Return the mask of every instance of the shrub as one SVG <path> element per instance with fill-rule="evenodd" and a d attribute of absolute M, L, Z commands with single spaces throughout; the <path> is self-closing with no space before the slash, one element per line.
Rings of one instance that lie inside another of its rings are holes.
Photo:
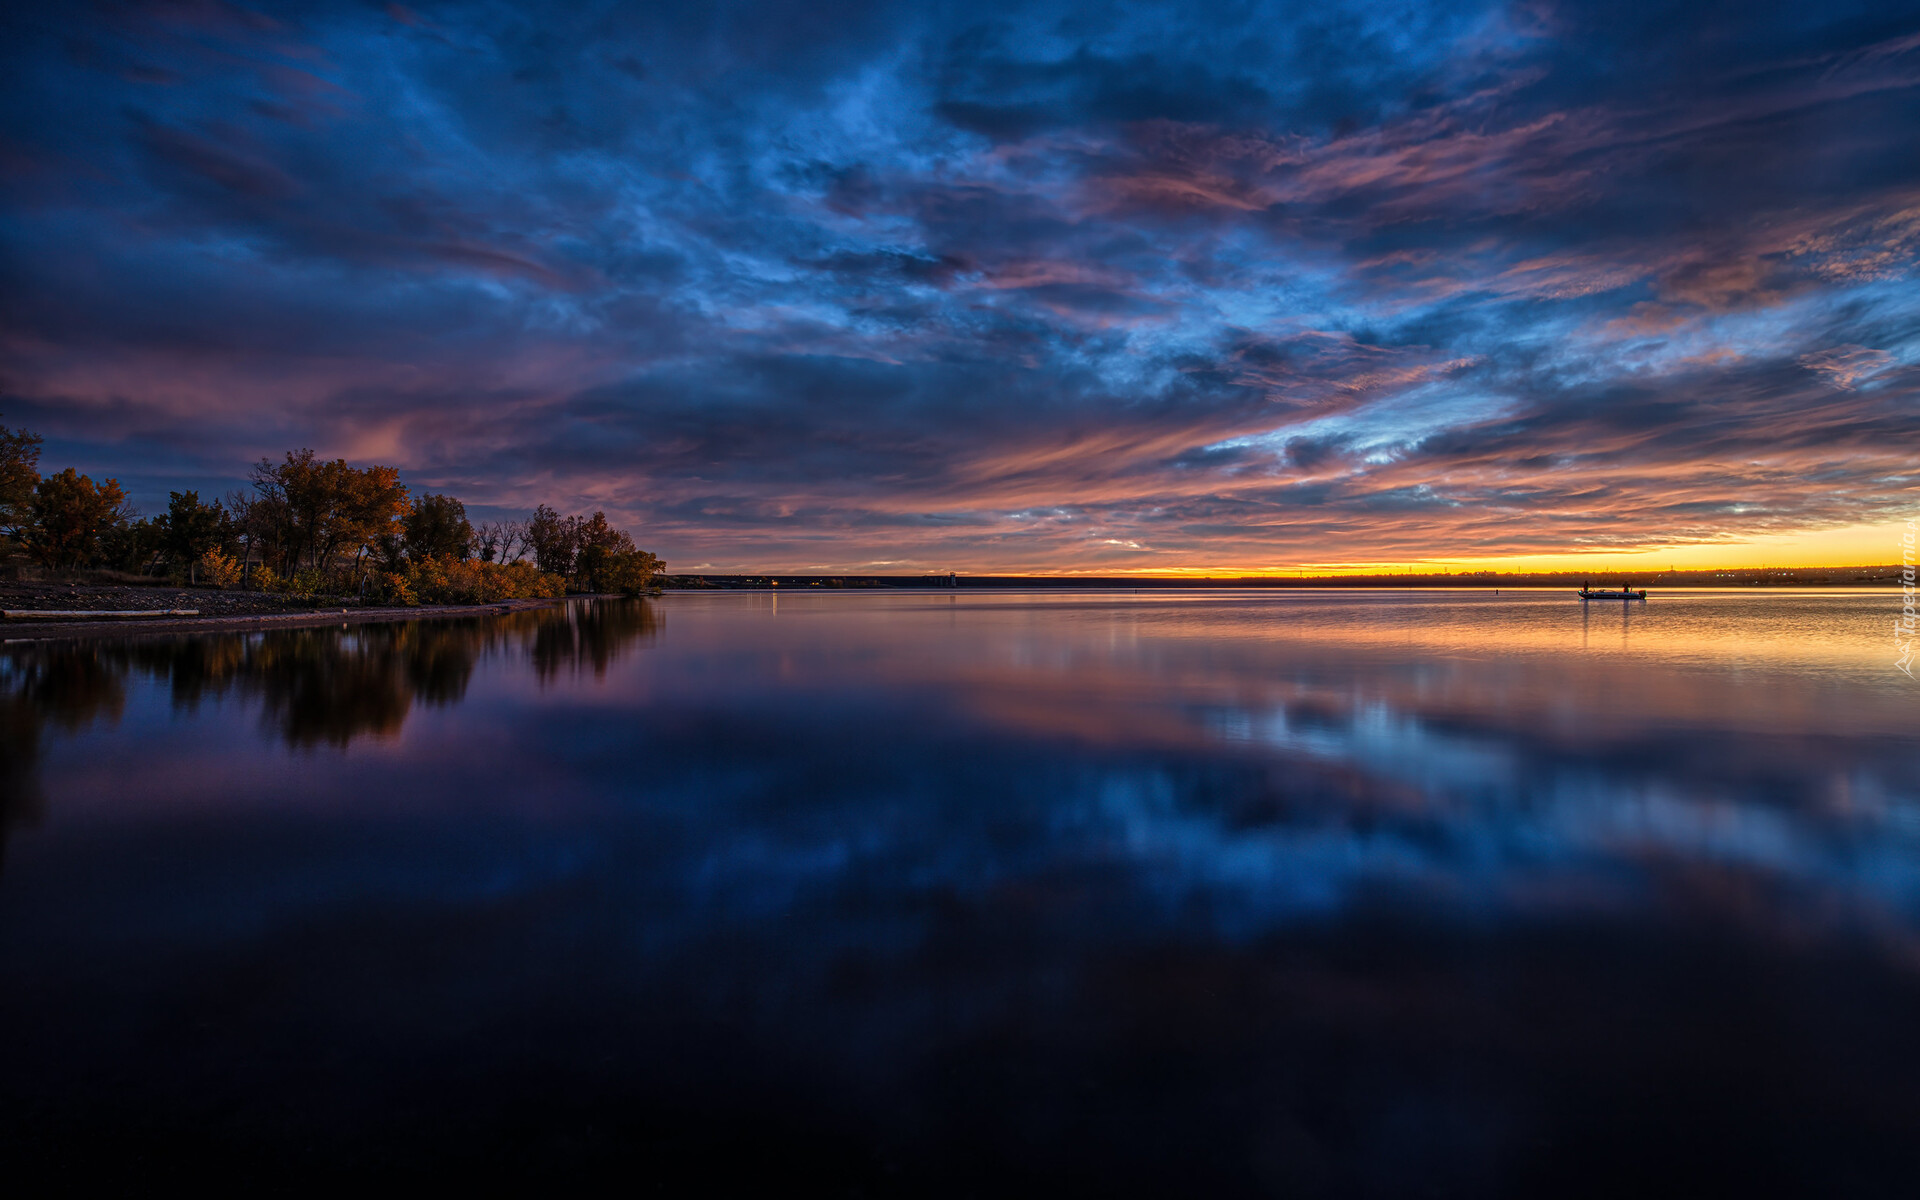
<path fill-rule="evenodd" d="M 288 582 L 288 590 L 291 594 L 304 598 L 311 598 L 316 594 L 326 591 L 327 577 L 322 571 L 312 568 L 299 570 Z"/>
<path fill-rule="evenodd" d="M 406 575 L 400 572 L 378 572 L 373 579 L 372 596 L 378 603 L 409 607 L 419 605 L 419 600 Z"/>
<path fill-rule="evenodd" d="M 240 567 L 233 557 L 213 548 L 201 553 L 197 563 L 197 574 L 200 580 L 213 587 L 223 589 L 230 588 L 239 582 L 241 575 Z"/>
<path fill-rule="evenodd" d="M 308 601 L 319 595 L 334 595 L 344 591 L 341 578 L 313 568 L 303 568 L 288 576 L 277 573 L 263 564 L 253 572 L 252 585 L 257 590 Z"/>
<path fill-rule="evenodd" d="M 425 556 L 405 564 L 400 571 L 381 573 L 377 587 L 382 602 L 398 604 L 479 604 L 514 598 L 556 598 L 565 595 L 565 583 L 560 577 L 542 572 L 530 563 L 503 564 Z"/>

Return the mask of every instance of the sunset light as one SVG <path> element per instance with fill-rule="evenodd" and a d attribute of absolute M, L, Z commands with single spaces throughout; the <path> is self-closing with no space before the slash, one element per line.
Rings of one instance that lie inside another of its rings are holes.
<path fill-rule="evenodd" d="M 0 8 L 0 1029 L 0 1150 L 19 1195 L 495 1194 L 940 1200 L 1573 1200 L 1679 1196 L 1803 1200 L 1913 1195 L 1920 1095 L 1920 0 L 87 0 Z"/>
<path fill-rule="evenodd" d="M 1013 5 L 989 20 L 967 7 L 856 5 L 834 20 L 806 5 L 503 7 L 325 4 L 258 11 L 209 3 L 77 9 L 17 25 L 7 40 L 6 311 L 0 413 L 47 438 L 47 458 L 115 479 L 148 511 L 179 487 L 220 495 L 257 459 L 293 447 L 398 467 L 414 486 L 458 495 L 482 518 L 601 509 L 668 562 L 723 571 L 858 571 L 1262 573 L 1412 565 L 1883 563 L 1920 480 L 1913 264 L 1920 245 L 1912 28 L 1883 7 L 1847 19 L 1578 5 L 1098 6 Z"/>

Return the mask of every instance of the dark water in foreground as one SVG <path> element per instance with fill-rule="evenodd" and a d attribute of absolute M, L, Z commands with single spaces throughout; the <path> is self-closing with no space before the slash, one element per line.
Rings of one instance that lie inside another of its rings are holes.
<path fill-rule="evenodd" d="M 738 1183 L 855 1194 L 1490 1195 L 1910 1195 L 1920 1158 L 1920 688 L 1892 669 L 1891 596 L 1676 592 L 1630 608 L 1543 593 L 1146 594 L 1142 595 L 694 594 L 499 618 L 50 648 L 8 645 L 1 656 L 0 1149 L 7 1164 L 158 1180 L 182 1171 L 276 1184 L 369 1175 L 545 1181 L 592 1169 L 630 1190 L 698 1194 Z"/>

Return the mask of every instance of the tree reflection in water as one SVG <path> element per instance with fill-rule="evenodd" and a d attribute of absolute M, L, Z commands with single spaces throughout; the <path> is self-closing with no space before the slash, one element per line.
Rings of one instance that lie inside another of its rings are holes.
<path fill-rule="evenodd" d="M 265 722 L 291 747 L 346 746 L 359 737 L 397 735 L 415 702 L 431 706 L 455 705 L 464 697 L 478 662 L 490 654 L 528 654 L 542 685 L 570 670 L 600 677 L 625 649 L 657 632 L 659 617 L 647 600 L 594 599 L 494 616 L 438 619 L 347 627 L 198 635 L 109 642 L 49 642 L 10 646 L 0 658 L 0 862 L 11 831 L 37 823 L 45 807 L 37 768 L 47 732 L 74 733 L 98 720 L 117 721 L 125 705 L 128 676 L 166 682 L 175 708 L 192 711 L 204 700 L 236 696 L 258 702 Z"/>
<path fill-rule="evenodd" d="M 42 732 L 48 727 L 71 734 L 102 718 L 117 721 L 125 705 L 124 670 L 101 654 L 70 650 L 46 654 L 9 654 L 0 660 L 0 862 L 4 861 L 6 845 L 14 829 L 36 825 L 45 810 L 38 773 Z"/>
<path fill-rule="evenodd" d="M 533 630 L 529 643 L 531 660 L 540 683 L 548 683 L 564 670 L 579 671 L 589 668 L 596 679 L 601 678 L 626 647 L 656 632 L 658 616 L 645 601 L 590 601 L 571 607 L 566 621 L 543 621 Z"/>

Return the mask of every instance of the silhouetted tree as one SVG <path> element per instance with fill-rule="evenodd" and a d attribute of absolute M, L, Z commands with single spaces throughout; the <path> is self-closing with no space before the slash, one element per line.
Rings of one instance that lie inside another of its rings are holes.
<path fill-rule="evenodd" d="M 393 572 L 402 571 L 406 565 L 406 544 L 403 530 L 394 528 L 382 532 L 368 543 L 367 548 L 373 563 L 382 571 Z"/>
<path fill-rule="evenodd" d="M 476 553 L 482 562 L 509 564 L 521 561 L 528 551 L 525 525 L 519 522 L 486 522 L 475 528 L 474 543 Z"/>
<path fill-rule="evenodd" d="M 132 571 L 148 570 L 163 551 L 165 520 L 164 514 L 156 518 L 138 520 L 115 525 L 102 532 L 98 543 L 97 561 L 107 566 Z"/>
<path fill-rule="evenodd" d="M 266 563 L 273 552 L 273 532 L 276 526 L 267 511 L 268 505 L 257 493 L 248 489 L 232 489 L 222 502 L 229 517 L 230 531 L 235 540 L 238 553 L 243 562 L 257 560 Z"/>
<path fill-rule="evenodd" d="M 424 494 L 416 499 L 404 521 L 406 553 L 416 559 L 427 557 L 464 560 L 470 557 L 475 532 L 467 519 L 464 504 L 453 496 Z"/>
<path fill-rule="evenodd" d="M 548 506 L 540 505 L 527 525 L 526 540 L 534 556 L 537 569 L 570 578 L 574 571 L 574 561 L 578 551 L 580 518 L 564 517 Z"/>
<path fill-rule="evenodd" d="M 528 522 L 471 523 L 460 499 L 425 493 L 412 503 L 395 467 L 354 467 L 342 459 L 320 460 L 310 448 L 288 452 L 280 462 L 262 458 L 251 472 L 251 490 L 235 490 L 222 502 L 201 502 L 197 492 L 170 492 L 167 514 L 138 523 L 116 480 L 96 484 L 71 469 L 44 480 L 37 477 L 39 438 L 0 426 L 0 530 L 17 536 L 43 564 L 70 567 L 97 562 L 148 570 L 164 553 L 198 582 L 202 562 L 228 580 L 236 569 L 231 556 L 293 574 L 306 567 L 326 572 L 348 556 L 400 579 L 372 586 L 404 591 L 415 583 L 441 594 L 554 595 L 562 584 L 533 575 L 519 565 L 530 555 L 540 573 L 592 591 L 645 591 L 662 565 L 597 510 L 591 517 L 568 516 L 542 504 Z M 410 584 L 415 567 L 447 576 Z M 361 574 L 363 595 L 375 576 Z M 318 584 L 298 581 L 292 585 L 311 590 Z"/>
<path fill-rule="evenodd" d="M 605 555 L 595 566 L 593 575 L 587 583 L 592 591 L 612 593 L 616 592 L 631 596 L 637 596 L 651 589 L 654 576 L 660 572 L 663 564 L 656 556 L 648 552 L 634 550 Z"/>
<path fill-rule="evenodd" d="M 0 424 L 0 529 L 12 534 L 26 521 L 28 502 L 39 479 L 37 467 L 42 439 L 23 430 L 11 430 Z"/>
<path fill-rule="evenodd" d="M 29 519 L 24 538 L 28 550 L 38 562 L 50 567 L 73 567 L 89 563 L 98 552 L 101 535 L 132 518 L 132 510 L 116 479 L 105 479 L 97 486 L 92 479 L 70 468 L 39 481 L 27 501 Z"/>
<path fill-rule="evenodd" d="M 531 551 L 526 522 L 508 521 L 500 524 L 501 542 L 499 553 L 499 561 L 506 565 L 522 562 Z"/>
<path fill-rule="evenodd" d="M 607 577 L 615 563 L 636 551 L 630 535 L 612 527 L 602 512 L 596 511 L 592 517 L 584 520 L 576 518 L 575 534 L 577 547 L 574 569 L 586 588 L 592 591 L 616 590 L 608 585 Z"/>
<path fill-rule="evenodd" d="M 538 569 L 567 577 L 588 591 L 640 593 L 650 586 L 653 575 L 662 568 L 659 559 L 636 548 L 630 535 L 612 526 L 602 511 L 597 511 L 590 517 L 564 516 L 542 504 L 526 527 L 526 541 L 534 553 Z"/>
<path fill-rule="evenodd" d="M 195 564 L 206 551 L 220 548 L 229 536 L 227 512 L 219 503 L 203 504 L 195 491 L 169 493 L 168 513 L 157 519 L 162 549 L 177 564 L 186 564 L 190 580 L 195 578 Z"/>

